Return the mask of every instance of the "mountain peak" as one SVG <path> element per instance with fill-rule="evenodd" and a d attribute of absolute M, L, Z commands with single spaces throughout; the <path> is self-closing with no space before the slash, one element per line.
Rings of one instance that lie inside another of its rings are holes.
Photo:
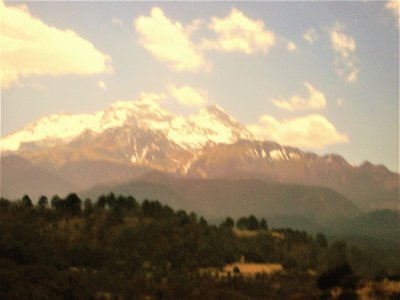
<path fill-rule="evenodd" d="M 211 104 L 207 105 L 206 110 L 210 112 L 221 112 L 226 114 L 225 110 L 220 106 L 219 105 L 214 103 L 215 104 Z"/>
<path fill-rule="evenodd" d="M 159 102 L 155 99 L 151 97 L 145 96 L 134 102 L 133 103 L 138 107 L 146 107 L 152 109 L 161 109 Z"/>
<path fill-rule="evenodd" d="M 323 157 L 326 161 L 330 163 L 334 163 L 340 166 L 349 166 L 349 164 L 342 156 L 335 154 L 331 153 L 329 154 L 323 156 Z"/>
<path fill-rule="evenodd" d="M 236 120 L 225 111 L 222 107 L 217 104 L 210 104 L 212 105 L 208 105 L 206 108 L 200 109 L 199 113 L 206 113 L 214 116 L 222 120 L 228 120 L 232 122 L 236 122 Z"/>
<path fill-rule="evenodd" d="M 186 117 L 174 114 L 162 108 L 159 102 L 161 96 L 150 94 L 142 94 L 137 101 L 119 101 L 115 102 L 105 109 L 91 114 L 70 115 L 66 114 L 56 114 L 45 117 L 2 139 L 1 144 L 2 151 L 18 151 L 23 144 L 32 144 L 36 148 L 44 148 L 58 144 L 68 143 L 77 138 L 82 138 L 82 134 L 88 130 L 97 136 L 109 129 L 127 126 L 131 127 L 136 131 L 135 135 L 141 135 L 144 131 L 148 131 L 159 137 L 164 136 L 167 140 L 184 149 L 199 149 L 209 143 L 233 143 L 240 139 L 252 139 L 253 137 L 247 129 L 228 114 L 219 106 L 215 104 L 201 109 L 195 114 Z"/>
<path fill-rule="evenodd" d="M 150 97 L 143 97 L 138 100 L 134 101 L 119 101 L 115 102 L 108 108 L 104 111 L 113 112 L 118 111 L 132 114 L 135 113 L 149 114 L 150 113 L 154 114 L 155 113 L 159 115 L 167 115 L 171 113 L 163 109 L 160 105 L 158 101 Z"/>

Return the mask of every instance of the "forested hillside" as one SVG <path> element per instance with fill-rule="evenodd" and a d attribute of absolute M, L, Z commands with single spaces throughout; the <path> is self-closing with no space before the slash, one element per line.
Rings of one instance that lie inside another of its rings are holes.
<path fill-rule="evenodd" d="M 181 210 L 176 211 L 156 201 L 146 200 L 139 204 L 132 196 L 123 197 L 112 194 L 99 197 L 95 203 L 88 199 L 83 201 L 74 193 L 66 197 L 40 198 L 35 206 L 27 195 L 17 202 L 0 199 L 0 299 L 218 299 L 316 299 L 331 296 L 331 289 L 336 286 L 344 297 L 353 297 L 376 276 L 393 278 L 400 273 L 399 265 L 393 265 L 384 269 L 377 258 L 359 248 L 347 246 L 345 242 L 328 243 L 323 233 L 313 237 L 304 232 L 287 229 L 272 229 L 268 227 L 268 220 L 247 216 L 235 220 L 228 218 L 217 226 L 208 224 L 204 218 Z M 244 265 L 260 269 L 277 266 L 276 271 L 247 274 Z M 383 295 L 394 294 L 380 286 L 369 293 L 379 292 Z M 232 271 L 227 271 L 228 264 L 233 267 Z"/>

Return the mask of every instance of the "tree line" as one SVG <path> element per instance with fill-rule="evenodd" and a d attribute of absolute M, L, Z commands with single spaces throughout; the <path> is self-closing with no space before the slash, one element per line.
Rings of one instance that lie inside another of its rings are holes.
<path fill-rule="evenodd" d="M 295 297 L 305 299 L 315 299 L 325 296 L 333 286 L 342 286 L 349 296 L 355 289 L 361 275 L 357 270 L 361 266 L 368 266 L 372 260 L 360 250 L 351 248 L 342 242 L 329 243 L 323 234 L 312 236 L 305 232 L 289 229 L 270 229 L 266 220 L 250 215 L 234 220 L 228 216 L 220 225 L 209 224 L 206 219 L 192 212 L 176 210 L 157 201 L 145 200 L 139 203 L 134 197 L 109 194 L 101 196 L 93 202 L 89 199 L 82 200 L 75 192 L 64 197 L 54 196 L 50 199 L 42 195 L 34 204 L 27 194 L 15 203 L 5 199 L 0 199 L 0 299 L 104 299 L 108 297 L 122 299 L 289 299 Z M 247 278 L 239 274 L 231 274 L 227 277 L 220 277 L 199 271 L 208 268 L 222 269 L 226 265 L 239 261 L 243 257 L 246 262 L 282 264 L 285 271 L 274 275 L 259 274 L 254 278 Z M 239 236 L 235 230 L 255 231 L 255 235 Z"/>

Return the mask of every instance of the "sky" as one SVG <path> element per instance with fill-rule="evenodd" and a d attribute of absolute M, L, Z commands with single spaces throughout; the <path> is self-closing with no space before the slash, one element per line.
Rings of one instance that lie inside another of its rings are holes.
<path fill-rule="evenodd" d="M 136 100 L 145 93 L 150 94 L 167 109 L 177 114 L 187 115 L 207 105 L 218 104 L 259 138 L 275 140 L 283 145 L 290 145 L 320 154 L 337 153 L 344 156 L 350 163 L 359 164 L 366 160 L 387 166 L 391 170 L 399 172 L 399 1 L 302 2 L 127 2 L 15 2 L 1 2 L 1 137 L 5 136 L 42 117 L 58 113 L 91 113 L 105 108 L 117 100 Z"/>

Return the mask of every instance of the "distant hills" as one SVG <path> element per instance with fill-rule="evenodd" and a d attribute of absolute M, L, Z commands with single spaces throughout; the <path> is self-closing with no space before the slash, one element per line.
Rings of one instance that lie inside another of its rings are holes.
<path fill-rule="evenodd" d="M 352 237 L 357 236 L 373 238 L 379 238 L 379 239 L 397 243 L 400 251 L 400 212 L 391 210 L 376 210 L 362 214 L 361 214 L 353 218 L 335 222 L 335 224 L 331 224 L 330 228 L 332 233 L 340 234 L 342 236 Z M 348 231 L 350 227 L 352 231 Z"/>
<path fill-rule="evenodd" d="M 265 182 L 254 179 L 198 179 L 176 178 L 157 173 L 151 173 L 122 185 L 102 186 L 96 187 L 82 194 L 83 196 L 94 197 L 111 192 L 124 195 L 134 195 L 139 200 L 148 199 L 152 200 L 156 199 L 173 207 L 197 212 L 209 218 L 220 218 L 230 216 L 235 218 L 245 215 L 253 214 L 259 217 L 274 216 L 284 214 L 302 216 L 311 220 L 326 221 L 336 217 L 352 217 L 359 212 L 358 208 L 344 196 L 327 188 L 304 186 L 280 183 Z"/>
<path fill-rule="evenodd" d="M 23 194 L 29 194 L 33 197 L 36 198 L 43 194 L 47 195 L 62 194 L 78 189 L 79 188 L 70 182 L 65 180 L 51 172 L 37 166 L 23 158 L 13 155 L 11 155 L 1 159 L 1 196 L 8 198 L 22 197 Z"/>
<path fill-rule="evenodd" d="M 52 172 L 39 167 L 20 157 L 12 155 L 2 158 L 2 196 L 11 198 L 15 195 L 22 196 L 22 191 L 26 191 L 35 200 L 42 194 L 50 196 L 57 194 L 62 195 L 74 191 L 80 191 L 81 196 L 96 199 L 99 195 L 111 192 L 124 195 L 133 195 L 139 200 L 149 199 L 158 200 L 177 209 L 184 209 L 204 215 L 211 219 L 229 216 L 238 217 L 248 214 L 254 214 L 260 217 L 268 217 L 285 215 L 301 217 L 308 220 L 325 221 L 338 217 L 348 218 L 358 214 L 359 210 L 355 205 L 344 196 L 328 188 L 272 182 L 266 182 L 258 179 L 238 178 L 216 178 L 212 179 L 174 177 L 155 171 L 136 177 L 138 169 L 107 162 L 88 162 L 80 164 L 70 163 Z M 134 178 L 124 183 L 117 183 L 120 175 L 124 175 Z M 86 184 L 102 183 L 89 189 L 85 189 Z"/>

